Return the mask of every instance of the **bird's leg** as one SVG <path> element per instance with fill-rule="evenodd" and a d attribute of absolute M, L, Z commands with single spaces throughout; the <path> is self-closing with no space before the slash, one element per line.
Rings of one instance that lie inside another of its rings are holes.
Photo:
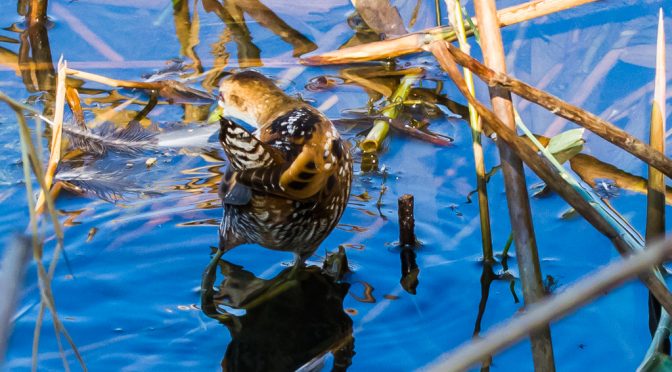
<path fill-rule="evenodd" d="M 214 293 L 214 284 L 217 276 L 216 273 L 216 268 L 219 261 L 222 256 L 226 251 L 222 248 L 218 248 L 217 252 L 205 269 L 202 277 L 201 288 L 201 308 L 204 313 L 211 317 L 217 314 L 216 306 L 213 301 Z"/>
<path fill-rule="evenodd" d="M 295 253 L 295 260 L 292 268 L 288 276 L 288 279 L 296 279 L 297 276 L 300 271 L 306 266 L 305 264 L 306 260 L 310 257 L 311 254 L 305 254 Z"/>
<path fill-rule="evenodd" d="M 201 285 L 201 309 L 207 316 L 217 318 L 218 313 L 214 301 L 214 286 L 217 275 L 216 274 L 216 268 L 220 259 L 230 248 L 227 243 L 230 236 L 229 230 L 230 222 L 230 215 L 225 212 L 220 229 L 221 232 L 219 246 L 216 253 L 207 266 L 203 273 Z"/>

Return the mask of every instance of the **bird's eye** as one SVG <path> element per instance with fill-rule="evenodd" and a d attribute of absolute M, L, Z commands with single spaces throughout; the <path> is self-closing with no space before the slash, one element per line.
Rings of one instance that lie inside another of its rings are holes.
<path fill-rule="evenodd" d="M 220 92 L 219 95 L 218 105 L 223 108 L 224 108 L 225 103 L 225 99 L 224 98 L 223 93 Z"/>

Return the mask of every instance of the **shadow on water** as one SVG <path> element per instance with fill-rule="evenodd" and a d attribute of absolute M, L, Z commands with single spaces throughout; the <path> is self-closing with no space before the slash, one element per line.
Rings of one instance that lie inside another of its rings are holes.
<path fill-rule="evenodd" d="M 217 266 L 224 277 L 217 290 L 209 291 L 203 299 L 202 308 L 206 315 L 224 324 L 230 331 L 231 339 L 222 362 L 222 371 L 258 371 L 281 370 L 318 370 L 323 366 L 325 354 L 332 353 L 334 358 L 332 371 L 346 370 L 354 354 L 353 322 L 343 309 L 343 301 L 350 287 L 349 283 L 342 283 L 317 266 L 303 267 L 292 273 L 292 268 L 285 269 L 272 279 L 266 280 L 258 278 L 252 273 L 223 259 Z M 206 273 L 206 282 L 215 282 L 215 270 Z"/>

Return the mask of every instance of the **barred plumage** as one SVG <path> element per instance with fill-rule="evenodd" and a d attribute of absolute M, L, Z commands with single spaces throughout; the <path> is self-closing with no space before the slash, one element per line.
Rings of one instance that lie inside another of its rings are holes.
<path fill-rule="evenodd" d="M 220 230 L 221 239 L 220 248 L 225 251 L 244 243 L 255 243 L 270 249 L 296 252 L 301 262 L 310 256 L 336 225 L 342 214 L 349 197 L 352 173 L 352 160 L 347 143 L 342 140 L 333 125 L 323 114 L 304 102 L 288 97 L 267 78 L 255 72 L 245 71 L 225 78 L 220 85 L 220 101 L 226 118 L 221 120 L 220 140 L 230 163 L 220 188 L 224 209 L 224 216 Z M 240 119 L 257 128 L 254 135 L 228 118 Z"/>

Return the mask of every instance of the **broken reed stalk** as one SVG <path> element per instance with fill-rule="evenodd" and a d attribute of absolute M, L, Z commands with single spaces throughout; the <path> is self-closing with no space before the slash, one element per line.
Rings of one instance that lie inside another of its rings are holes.
<path fill-rule="evenodd" d="M 309 65 L 334 64 L 339 64 L 359 62 L 364 62 L 397 57 L 407 54 L 422 52 L 424 47 L 434 41 L 441 40 L 456 41 L 456 35 L 452 27 L 437 27 L 399 37 L 342 49 L 313 56 L 302 58 L 301 63 Z M 596 1 L 597 0 L 535 0 L 498 11 L 499 27 L 512 25 Z"/>
<path fill-rule="evenodd" d="M 415 294 L 419 281 L 418 282 L 419 269 L 416 262 L 416 255 L 414 250 L 417 245 L 415 231 L 414 208 L 414 197 L 410 194 L 405 194 L 398 198 L 399 241 L 401 250 L 400 254 L 401 264 L 401 277 L 400 284 L 408 293 Z"/>
<path fill-rule="evenodd" d="M 414 196 L 409 194 L 403 194 L 398 200 L 399 233 L 400 239 L 400 246 L 403 248 L 414 248 L 416 245 L 416 238 L 414 229 L 415 225 L 414 214 Z"/>
<path fill-rule="evenodd" d="M 158 90 L 164 87 L 163 83 L 157 82 L 142 82 L 122 80 L 115 79 L 91 73 L 68 68 L 66 68 L 67 75 L 83 79 L 117 88 L 133 88 L 153 90 Z"/>
<path fill-rule="evenodd" d="M 489 110 L 481 103 L 469 95 L 464 81 L 448 49 L 447 42 L 440 41 L 430 44 L 428 48 L 436 57 L 442 67 L 447 73 L 467 100 L 477 108 L 479 114 L 490 128 L 497 133 L 498 140 L 504 141 L 525 163 L 534 172 L 550 187 L 578 212 L 601 233 L 610 239 L 620 254 L 626 256 L 631 254 L 635 251 L 632 244 L 628 241 L 626 236 L 622 236 L 606 219 L 550 166 L 547 162 L 542 160 L 538 155 L 525 141 L 498 119 L 496 115 Z M 668 312 L 672 309 L 672 296 L 656 273 L 656 269 L 641 274 L 640 278 Z"/>
<path fill-rule="evenodd" d="M 67 68 L 67 63 L 61 60 L 58 65 L 57 85 L 54 116 L 52 130 L 52 134 L 50 150 L 50 155 L 44 179 L 47 191 L 40 192 L 36 206 L 38 214 L 42 212 L 45 201 L 45 193 L 49 191 L 53 183 L 54 177 L 61 158 L 62 135 L 62 131 L 66 90 L 65 83 L 66 76 L 65 71 Z"/>
<path fill-rule="evenodd" d="M 12 327 L 12 319 L 19 297 L 27 265 L 30 259 L 31 245 L 31 239 L 25 236 L 13 236 L 10 239 L 4 251 L 4 255 L 0 264 L 0 296 L 3 296 L 0 300 L 0 365 L 3 365 L 5 353 Z"/>
<path fill-rule="evenodd" d="M 430 371 L 462 371 L 477 363 L 485 357 L 503 349 L 525 337 L 529 334 L 570 313 L 633 277 L 639 275 L 669 259 L 672 254 L 672 239 L 653 245 L 626 258 L 618 260 L 576 282 L 560 293 L 546 298 L 538 303 L 527 307 L 525 313 L 514 317 L 501 325 L 494 327 L 480 339 L 475 339 L 445 354 L 424 369 Z"/>
<path fill-rule="evenodd" d="M 457 63 L 469 69 L 491 87 L 500 87 L 545 108 L 555 114 L 579 125 L 639 158 L 648 164 L 661 171 L 668 177 L 672 177 L 672 160 L 668 158 L 661 152 L 651 148 L 640 140 L 612 124 L 587 111 L 566 102 L 550 94 L 531 86 L 504 73 L 496 72 L 473 58 L 465 54 L 454 46 L 447 43 L 447 49 Z"/>
<path fill-rule="evenodd" d="M 522 286 L 525 304 L 530 305 L 540 301 L 545 295 L 532 219 L 528 193 L 522 161 L 506 143 L 499 141 L 497 143 L 501 160 L 511 224 Z M 496 6 L 494 0 L 475 0 L 474 4 L 480 38 L 480 42 L 486 65 L 499 72 L 506 73 L 505 57 L 501 35 L 497 19 Z M 534 332 L 530 336 L 534 365 L 536 370 L 554 371 L 555 368 L 550 328 L 547 324 Z M 515 133 L 516 127 L 512 101 L 509 92 L 497 87 L 490 87 L 490 94 L 493 110 L 497 117 L 511 132 Z"/>
<path fill-rule="evenodd" d="M 665 100 L 666 95 L 665 38 L 662 7 L 659 12 L 657 43 L 656 66 L 654 89 L 654 96 L 651 114 L 649 143 L 652 149 L 665 153 L 665 121 L 666 117 Z M 647 197 L 646 242 L 648 244 L 665 237 L 665 208 L 666 188 L 664 176 L 661 172 L 649 165 L 648 170 Z M 670 321 L 668 313 L 663 314 L 661 306 L 653 295 L 649 292 L 649 328 L 652 336 L 657 343 L 652 345 L 658 352 L 670 353 L 669 329 Z"/>
<path fill-rule="evenodd" d="M 397 88 L 392 96 L 388 100 L 388 106 L 382 110 L 381 115 L 391 119 L 396 119 L 402 108 L 403 103 L 409 95 L 412 85 L 420 79 L 421 75 L 417 74 L 412 74 L 403 77 L 400 84 Z M 361 150 L 366 153 L 373 153 L 379 150 L 383 141 L 386 137 L 389 131 L 389 122 L 384 119 L 376 119 L 372 128 L 369 132 L 364 140 L 360 144 Z"/>
<path fill-rule="evenodd" d="M 487 182 L 485 176 L 485 168 L 483 150 L 481 141 L 482 133 L 482 124 L 475 108 L 471 105 L 468 105 L 469 119 L 472 135 L 472 145 L 475 168 L 481 230 L 483 257 L 484 262 L 494 263 L 494 259 L 488 197 L 487 192 Z M 461 3 L 459 0 L 446 0 L 450 23 L 456 32 L 460 48 L 465 53 L 469 54 L 470 47 L 467 41 Z M 463 72 L 470 94 L 474 95 L 475 90 L 473 80 L 473 76 L 469 70 L 464 67 Z"/>

